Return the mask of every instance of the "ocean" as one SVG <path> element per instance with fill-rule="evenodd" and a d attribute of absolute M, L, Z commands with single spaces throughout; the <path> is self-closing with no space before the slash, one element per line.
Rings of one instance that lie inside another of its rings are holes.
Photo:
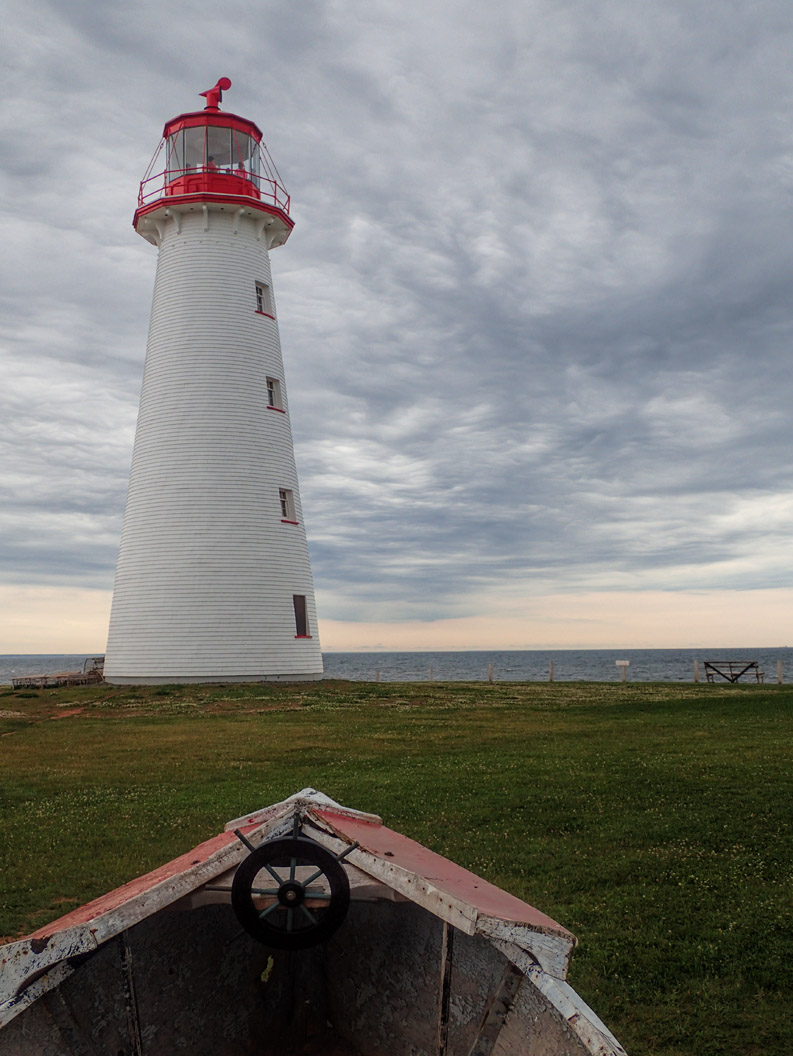
<path fill-rule="evenodd" d="M 407 652 L 328 652 L 323 655 L 326 678 L 392 682 L 425 681 L 431 678 L 438 681 L 487 681 L 491 664 L 495 681 L 548 681 L 550 663 L 554 665 L 554 679 L 558 681 L 619 681 L 622 673 L 617 661 L 628 660 L 627 680 L 637 682 L 693 682 L 694 660 L 699 661 L 700 679 L 704 681 L 703 660 L 758 660 L 768 682 L 776 682 L 778 661 L 782 664 L 783 681 L 793 681 L 793 647 L 749 647 L 734 649 L 711 648 L 703 649 L 562 650 Z M 88 654 L 0 654 L 0 685 L 9 684 L 13 678 L 70 670 L 80 670 Z"/>

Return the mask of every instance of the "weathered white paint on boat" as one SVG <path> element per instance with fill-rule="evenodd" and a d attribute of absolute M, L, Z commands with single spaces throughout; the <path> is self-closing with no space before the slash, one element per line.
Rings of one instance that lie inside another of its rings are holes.
<path fill-rule="evenodd" d="M 299 1016 L 314 1018 L 316 1032 L 305 1052 L 353 1051 L 395 1056 L 438 1053 L 439 1037 L 448 1056 L 625 1056 L 617 1040 L 564 980 L 567 959 L 575 941 L 566 929 L 532 907 L 385 826 L 375 815 L 354 812 L 309 789 L 283 802 L 229 823 L 254 845 L 291 833 L 297 817 L 305 835 L 326 846 L 360 844 L 343 859 L 353 897 L 347 918 L 329 943 L 303 951 L 270 950 L 239 934 L 227 894 L 237 865 L 248 856 L 248 848 L 229 829 L 165 866 L 0 949 L 0 1056 L 62 1056 L 75 1052 L 134 1052 L 137 1037 L 146 1056 L 164 1056 L 185 1046 L 194 1054 L 251 1056 L 276 1039 L 294 1045 L 305 1038 Z M 443 956 L 451 957 L 451 969 L 443 971 Z"/>

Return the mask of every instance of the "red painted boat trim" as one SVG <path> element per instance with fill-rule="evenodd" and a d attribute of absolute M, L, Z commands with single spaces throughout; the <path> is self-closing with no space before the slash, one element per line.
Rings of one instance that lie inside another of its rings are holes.
<path fill-rule="evenodd" d="M 88 923 L 121 906 L 128 901 L 165 881 L 187 872 L 194 867 L 209 859 L 212 855 L 237 839 L 233 832 L 224 832 L 200 844 L 195 848 L 152 871 L 143 875 L 47 924 L 32 934 L 30 938 L 45 938 L 72 926 Z M 244 833 L 255 829 L 255 824 L 239 829 Z"/>
<path fill-rule="evenodd" d="M 415 873 L 446 893 L 468 904 L 484 915 L 507 921 L 525 924 L 544 931 L 551 931 L 575 941 L 574 936 L 555 921 L 535 908 L 413 840 L 381 824 L 330 810 L 313 807 L 308 811 L 351 842 L 357 841 L 362 849 L 385 862 Z M 237 839 L 232 831 L 219 834 L 169 862 L 48 923 L 30 935 L 30 939 L 45 939 L 74 926 L 89 924 L 162 883 L 189 872 Z M 258 819 L 239 826 L 241 833 L 247 834 L 259 827 L 264 819 Z M 295 635 L 296 639 L 312 639 L 312 635 Z"/>
<path fill-rule="evenodd" d="M 357 819 L 325 809 L 313 808 L 310 813 L 327 822 L 336 831 L 353 842 L 358 842 L 362 849 L 386 862 L 415 873 L 432 883 L 437 888 L 472 906 L 483 915 L 506 921 L 526 924 L 544 931 L 553 931 L 575 942 L 574 936 L 557 922 L 532 906 L 416 842 L 382 825 Z"/>
<path fill-rule="evenodd" d="M 272 411 L 276 411 L 280 413 L 286 413 L 284 408 L 277 407 L 268 405 L 267 409 Z"/>

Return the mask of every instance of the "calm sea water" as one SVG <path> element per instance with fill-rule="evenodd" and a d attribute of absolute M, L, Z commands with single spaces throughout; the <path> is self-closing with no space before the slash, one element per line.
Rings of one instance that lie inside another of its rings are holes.
<path fill-rule="evenodd" d="M 704 679 L 702 661 L 714 659 L 758 660 L 768 682 L 776 682 L 777 662 L 781 660 L 784 681 L 793 681 L 793 648 L 748 647 L 736 649 L 578 650 L 528 651 L 489 651 L 324 653 L 325 677 L 366 681 L 382 680 L 392 682 L 435 680 L 442 681 L 487 681 L 490 664 L 496 681 L 547 681 L 550 662 L 554 664 L 554 678 L 559 681 L 618 681 L 621 676 L 616 660 L 629 660 L 627 675 L 629 681 L 692 681 L 694 659 L 700 661 L 700 677 Z M 0 655 L 0 684 L 10 684 L 12 678 L 69 670 L 81 670 L 87 654 Z"/>

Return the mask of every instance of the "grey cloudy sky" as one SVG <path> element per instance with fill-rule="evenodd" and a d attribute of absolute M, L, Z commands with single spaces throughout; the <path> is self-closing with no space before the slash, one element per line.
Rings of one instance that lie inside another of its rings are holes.
<path fill-rule="evenodd" d="M 685 622 L 692 596 L 709 597 L 746 642 L 759 601 L 793 597 L 791 426 L 793 107 L 793 9 L 787 0 L 500 0 L 488 5 L 460 0 L 229 0 L 225 3 L 7 2 L 2 154 L 2 385 L 0 389 L 0 575 L 8 604 L 76 606 L 85 591 L 110 599 L 133 437 L 157 252 L 130 228 L 138 186 L 167 118 L 204 105 L 198 94 L 225 74 L 234 81 L 223 106 L 257 121 L 293 198 L 294 235 L 272 258 L 298 466 L 325 645 L 404 645 L 398 627 L 436 622 L 446 633 L 434 645 L 632 644 L 639 617 L 582 634 L 577 620 L 596 624 L 608 598 L 683 598 L 678 645 L 709 634 Z M 544 635 L 535 623 L 560 595 L 568 615 Z M 504 611 L 514 613 L 515 634 L 503 634 Z"/>

